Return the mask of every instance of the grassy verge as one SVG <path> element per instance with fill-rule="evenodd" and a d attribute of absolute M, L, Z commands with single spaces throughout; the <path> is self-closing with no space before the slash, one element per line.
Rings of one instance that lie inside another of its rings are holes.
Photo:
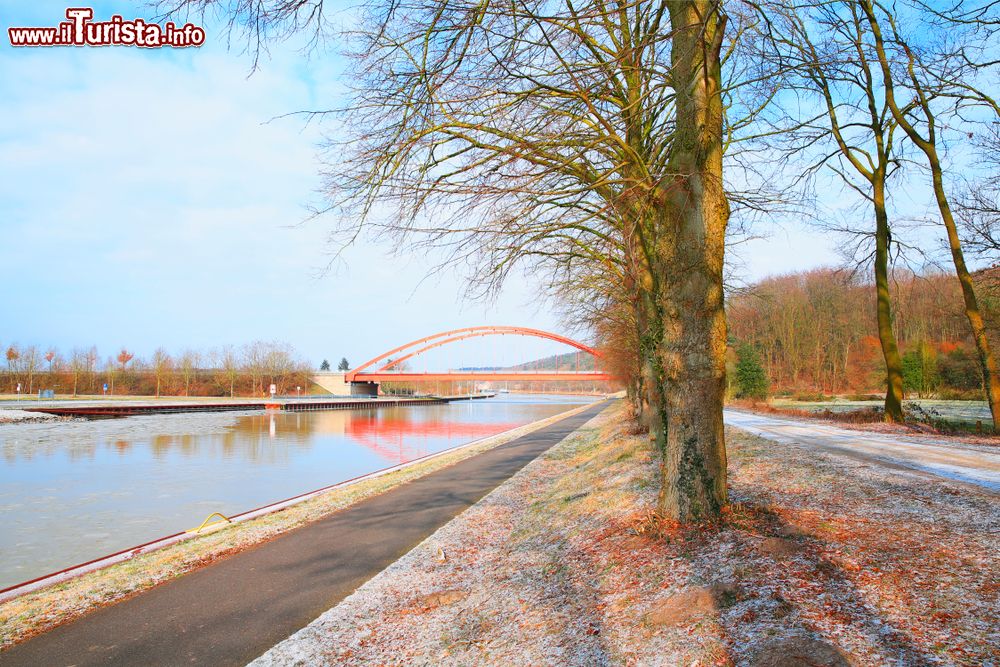
<path fill-rule="evenodd" d="M 527 664 L 778 665 L 992 664 L 1000 650 L 995 617 L 1000 589 L 998 520 L 1000 512 L 995 496 L 950 483 L 772 442 L 729 428 L 731 506 L 722 522 L 676 530 L 655 515 L 656 456 L 646 438 L 629 435 L 630 424 L 610 410 L 534 462 L 309 626 L 258 660 L 259 665 L 314 664 Z"/>
<path fill-rule="evenodd" d="M 377 477 L 362 480 L 336 489 L 274 513 L 223 528 L 42 589 L 30 592 L 0 604 L 0 650 L 71 620 L 95 608 L 120 601 L 176 577 L 268 540 L 365 499 L 498 446 L 590 407 L 586 405 L 479 441 L 425 461 L 421 461 Z"/>

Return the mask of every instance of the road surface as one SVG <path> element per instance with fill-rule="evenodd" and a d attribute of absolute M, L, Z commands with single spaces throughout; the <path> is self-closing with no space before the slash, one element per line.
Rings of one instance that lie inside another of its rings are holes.
<path fill-rule="evenodd" d="M 526 465 L 608 406 L 603 401 L 578 414 L 369 499 L 261 545 L 171 581 L 125 601 L 87 614 L 82 618 L 0 653 L 0 666 L 127 665 L 244 665 L 303 627 Z"/>
<path fill-rule="evenodd" d="M 978 486 L 994 492 L 1000 492 L 1000 448 L 949 441 L 912 438 L 893 434 L 872 433 L 841 428 L 821 422 L 763 415 L 742 411 L 727 409 L 724 413 L 725 423 L 780 443 L 794 443 L 879 464 L 906 468 Z"/>

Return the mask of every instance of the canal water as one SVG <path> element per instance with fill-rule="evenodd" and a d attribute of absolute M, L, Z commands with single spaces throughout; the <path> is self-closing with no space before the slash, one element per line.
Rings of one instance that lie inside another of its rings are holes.
<path fill-rule="evenodd" d="M 138 416 L 119 419 L 0 425 L 0 588 L 199 525 L 212 511 L 230 515 L 466 443 L 563 412 L 592 399 L 588 397 L 502 394 L 496 398 L 403 408 L 283 413 L 212 413 Z"/>

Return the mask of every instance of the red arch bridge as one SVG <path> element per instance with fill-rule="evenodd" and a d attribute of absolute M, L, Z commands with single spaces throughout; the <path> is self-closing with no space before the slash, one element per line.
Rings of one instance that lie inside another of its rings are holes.
<path fill-rule="evenodd" d="M 388 351 L 344 373 L 318 373 L 314 379 L 319 384 L 333 393 L 368 393 L 380 382 L 398 382 L 413 383 L 451 381 L 520 381 L 529 382 L 604 381 L 614 380 L 613 376 L 598 367 L 602 356 L 599 351 L 583 343 L 561 335 L 533 328 L 514 326 L 477 326 L 446 331 L 412 341 Z M 407 362 L 430 350 L 471 338 L 507 335 L 528 336 L 562 343 L 594 357 L 594 370 L 573 370 L 531 369 L 520 367 L 481 370 L 473 369 L 462 369 L 437 372 L 423 372 L 404 370 Z"/>

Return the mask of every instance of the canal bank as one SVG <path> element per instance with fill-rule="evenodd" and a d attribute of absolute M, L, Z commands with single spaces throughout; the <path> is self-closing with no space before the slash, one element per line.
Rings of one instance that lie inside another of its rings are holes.
<path fill-rule="evenodd" d="M 222 600 L 245 587 L 267 597 L 241 612 L 253 616 L 268 605 L 267 599 L 283 593 L 266 584 L 268 576 L 290 576 L 299 570 L 310 575 L 297 584 L 323 594 L 322 577 L 343 575 L 342 568 L 330 565 L 334 555 L 283 568 L 255 571 L 244 558 L 285 542 L 276 536 L 302 526 L 287 537 L 311 531 L 310 527 L 333 522 L 327 530 L 336 530 L 336 522 L 353 521 L 346 515 L 365 504 L 360 520 L 367 522 L 380 519 L 402 521 L 402 526 L 378 528 L 391 539 L 404 538 L 420 525 L 416 516 L 446 516 L 478 498 L 467 485 L 480 485 L 481 495 L 533 457 L 536 448 L 553 444 L 597 406 L 583 406 L 410 466 L 321 495 L 288 509 L 148 554 L 144 554 L 99 572 L 93 572 L 49 589 L 32 592 L 0 605 L 0 623 L 4 646 L 25 639 L 102 606 L 136 596 L 131 600 L 96 611 L 79 623 L 96 623 L 105 638 L 124 648 L 123 637 L 134 636 L 131 624 L 145 618 L 145 596 L 135 594 L 167 581 L 159 590 L 178 585 L 182 592 L 195 585 L 190 594 L 210 600 Z M 80 639 L 75 633 L 87 631 L 74 623 L 0 655 L 0 664 L 14 664 L 17 656 L 39 655 L 40 646 L 88 646 L 91 639 Z M 336 536 L 322 548 L 346 549 L 350 586 L 357 585 L 355 567 L 383 562 L 365 554 L 372 549 L 385 548 L 385 539 L 369 539 L 353 545 Z M 243 579 L 234 583 L 226 578 L 227 590 L 214 597 L 202 589 L 201 579 L 218 568 Z M 211 627 L 218 621 L 239 622 L 231 613 L 210 608 L 199 611 L 211 617 L 197 622 Z M 69 655 L 66 648 L 48 654 L 58 663 Z M 94 664 L 116 663 L 113 655 L 95 656 Z M 134 642 L 159 641 L 166 629 L 151 638 L 135 637 Z M 177 609 L 174 620 L 183 625 L 190 621 Z M 333 603 L 325 597 L 316 614 Z M 311 573 L 321 564 L 320 579 L 314 580 Z M 297 600 L 307 593 L 294 591 L 288 595 Z M 293 559 L 304 557 L 297 547 L 292 552 Z M 376 511 L 368 503 L 377 500 L 382 508 Z M 122 664 L 134 663 L 125 651 Z M 458 484 L 464 491 L 451 490 L 449 484 Z M 216 640 L 206 637 L 208 651 Z M 298 626 L 287 629 L 286 635 L 312 618 L 307 618 Z M 412 505 L 412 494 L 423 495 Z M 201 568 L 186 577 L 177 576 Z M 317 520 L 335 511 L 328 519 Z M 202 567 L 220 561 L 212 568 Z"/>
<path fill-rule="evenodd" d="M 339 410 L 203 412 L 176 414 L 145 414 L 123 418 L 75 419 L 56 418 L 46 423 L 21 423 L 0 425 L 0 589 L 197 527 L 216 511 L 226 518 L 475 441 L 563 412 L 582 400 L 535 397 L 521 401 L 505 397 L 487 400 L 391 405 Z"/>

